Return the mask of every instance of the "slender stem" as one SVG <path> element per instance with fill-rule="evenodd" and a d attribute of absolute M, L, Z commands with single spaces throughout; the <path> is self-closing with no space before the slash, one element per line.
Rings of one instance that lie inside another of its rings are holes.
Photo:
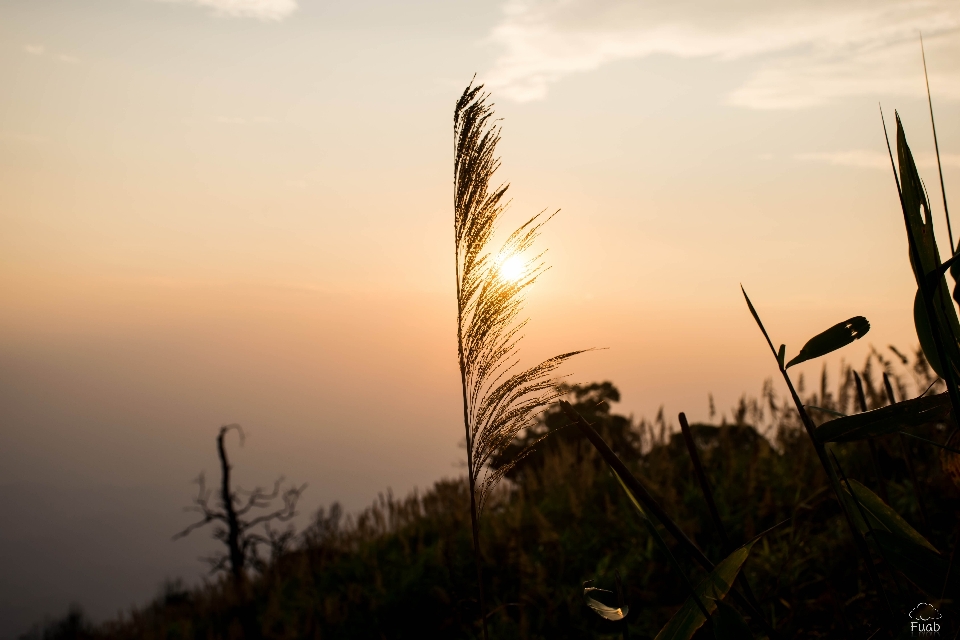
<path fill-rule="evenodd" d="M 886 596 L 864 540 L 844 505 L 838 479 L 827 457 L 825 447 L 817 438 L 815 434 L 815 426 L 794 387 L 785 367 L 781 363 L 776 350 L 757 312 L 742 286 L 741 287 L 746 301 L 751 312 L 766 340 L 794 402 L 801 420 L 821 464 L 827 475 L 857 549 L 866 564 L 868 575 L 878 593 L 883 593 L 886 601 Z M 888 628 L 893 629 L 893 612 L 888 606 L 886 610 Z"/>
<path fill-rule="evenodd" d="M 867 528 L 868 533 L 874 541 L 876 545 L 882 560 L 889 570 L 890 566 L 887 560 L 882 547 L 876 539 L 872 525 L 865 512 L 837 458 L 831 451 L 830 453 L 833 461 L 851 497 L 860 516 Z M 890 570 L 891 574 L 894 578 L 898 593 L 902 597 L 899 583 L 896 579 L 896 575 Z M 886 593 L 884 592 L 884 598 L 887 599 L 887 605 L 892 608 Z"/>
<path fill-rule="evenodd" d="M 643 511 L 641 506 L 640 510 L 641 518 L 651 536 L 658 546 L 668 559 L 676 572 L 681 578 L 687 588 L 690 597 L 700 610 L 705 619 L 705 622 L 708 627 L 712 627 L 709 613 L 686 573 L 679 563 L 674 555 L 666 544 L 652 520 L 649 519 Z M 619 475 L 616 476 L 625 490 L 632 495 L 632 493 Z"/>
<path fill-rule="evenodd" d="M 455 264 L 457 303 L 458 308 L 457 321 L 458 353 L 462 392 L 463 416 L 466 441 L 471 520 L 473 544 L 479 594 L 480 616 L 483 639 L 488 640 L 485 597 L 482 573 L 482 561 L 479 540 L 479 515 L 477 510 L 473 453 L 473 441 L 470 427 L 469 406 L 467 391 L 466 366 L 463 345 L 462 329 L 463 325 L 463 314 L 461 290 L 459 250 L 455 250 Z"/>
<path fill-rule="evenodd" d="M 681 412 L 678 416 L 685 442 L 703 495 L 715 525 L 721 537 L 725 556 L 735 550 L 731 544 L 724 525 L 721 519 L 710 487 L 697 450 L 685 413 Z M 759 610 L 760 606 L 743 571 L 737 574 L 737 580 L 744 591 L 745 596 L 750 600 L 751 604 Z"/>
<path fill-rule="evenodd" d="M 870 451 L 874 469 L 877 480 L 879 493 L 884 502 L 888 504 L 890 503 L 887 493 L 886 483 L 881 471 L 877 447 L 873 437 L 868 437 L 867 441 Z M 855 370 L 853 373 L 855 381 L 860 409 L 861 413 L 868 410 L 861 379 L 858 373 Z"/>
<path fill-rule="evenodd" d="M 916 473 L 912 453 L 902 433 L 898 433 L 899 439 L 902 447 L 916 498 L 921 515 L 925 535 L 929 537 L 931 532 L 925 504 Z M 885 372 L 883 376 L 885 389 L 889 404 L 895 404 L 895 396 L 888 376 Z"/>
<path fill-rule="evenodd" d="M 685 414 L 681 412 L 679 417 L 682 433 L 706 504 L 722 541 L 725 554 L 733 551 L 725 528 L 719 514 L 708 482 L 699 457 L 694 439 Z"/>
<path fill-rule="evenodd" d="M 951 255 L 955 254 L 955 246 L 953 240 L 951 221 L 947 204 L 941 163 L 932 105 L 932 101 L 926 64 L 924 47 L 921 32 L 920 39 L 921 49 L 925 80 L 928 98 L 928 104 L 934 140 L 941 189 L 949 239 L 951 250 Z"/>

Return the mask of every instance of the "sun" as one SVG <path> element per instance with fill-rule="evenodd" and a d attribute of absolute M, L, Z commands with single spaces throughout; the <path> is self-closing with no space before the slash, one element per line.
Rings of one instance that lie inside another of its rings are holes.
<path fill-rule="evenodd" d="M 515 255 L 508 258 L 501 263 L 498 269 L 500 276 L 505 280 L 513 282 L 519 281 L 524 275 L 526 270 L 526 266 L 521 256 Z"/>

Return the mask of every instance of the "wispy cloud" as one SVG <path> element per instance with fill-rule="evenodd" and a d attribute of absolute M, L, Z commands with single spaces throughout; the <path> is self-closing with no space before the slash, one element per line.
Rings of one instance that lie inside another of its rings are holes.
<path fill-rule="evenodd" d="M 67 64 L 78 64 L 80 61 L 78 57 L 62 54 L 57 56 L 58 60 Z"/>
<path fill-rule="evenodd" d="M 797 160 L 819 162 L 837 166 L 843 166 L 878 169 L 890 171 L 890 160 L 888 154 L 880 151 L 858 150 L 846 150 L 841 151 L 801 153 L 794 156 Z M 930 151 L 915 154 L 915 160 L 918 167 L 927 169 L 936 167 L 936 155 Z M 941 155 L 941 162 L 943 166 L 960 167 L 960 154 L 947 153 Z"/>
<path fill-rule="evenodd" d="M 727 96 L 730 104 L 759 109 L 808 107 L 849 95 L 918 93 L 923 90 L 916 33 L 922 29 L 927 36 L 928 54 L 939 62 L 930 79 L 943 97 L 960 98 L 960 48 L 954 38 L 936 38 L 960 28 L 960 5 L 954 0 L 835 0 L 831 2 L 742 0 L 734 5 L 703 0 L 651 0 L 640 3 L 630 0 L 507 0 L 502 19 L 489 38 L 504 51 L 484 79 L 504 96 L 520 101 L 545 98 L 550 85 L 573 73 L 590 71 L 619 60 L 659 55 L 724 60 L 756 58 L 759 64 L 754 74 Z"/>
<path fill-rule="evenodd" d="M 211 9 L 215 15 L 252 18 L 268 21 L 281 21 L 297 10 L 298 6 L 297 0 L 156 0 L 164 2 L 174 2 L 198 5 Z"/>
<path fill-rule="evenodd" d="M 23 50 L 27 53 L 33 55 L 43 55 L 45 52 L 45 47 L 40 44 L 27 44 L 23 46 Z"/>

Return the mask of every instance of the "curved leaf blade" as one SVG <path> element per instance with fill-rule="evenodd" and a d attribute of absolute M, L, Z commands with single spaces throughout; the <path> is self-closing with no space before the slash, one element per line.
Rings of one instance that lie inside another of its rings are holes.
<path fill-rule="evenodd" d="M 849 511 L 863 534 L 867 535 L 870 529 L 877 530 L 882 529 L 898 537 L 925 548 L 931 552 L 939 555 L 938 550 L 877 495 L 857 480 L 849 479 L 848 482 L 859 505 L 859 510 L 850 498 L 850 490 L 844 485 L 844 497 L 848 503 Z M 860 508 L 870 521 L 868 528 L 860 516 Z"/>
<path fill-rule="evenodd" d="M 948 422 L 951 412 L 951 404 L 948 394 L 943 393 L 908 400 L 877 409 L 828 421 L 816 428 L 815 434 L 820 443 L 835 442 L 850 442 L 895 432 L 903 429 L 933 423 Z"/>
<path fill-rule="evenodd" d="M 717 565 L 714 569 L 695 589 L 695 593 L 711 614 L 717 609 L 717 601 L 722 599 L 729 591 L 741 568 L 756 541 L 756 539 L 735 550 Z M 676 613 L 657 635 L 655 640 L 689 640 L 693 635 L 705 622 L 705 617 L 691 597 L 687 599 Z"/>
<path fill-rule="evenodd" d="M 848 480 L 858 504 L 854 503 L 849 488 L 845 485 L 843 495 L 846 507 L 858 529 L 880 549 L 885 560 L 919 588 L 932 597 L 939 597 L 945 581 L 947 564 L 941 554 L 928 541 L 869 489 L 855 480 Z M 870 522 L 866 523 L 861 515 L 861 510 Z M 950 584 L 959 582 L 955 576 Z"/>
<path fill-rule="evenodd" d="M 584 597 L 587 605 L 599 615 L 603 618 L 612 621 L 618 621 L 622 620 L 628 615 L 629 607 L 625 606 L 621 608 L 617 607 L 611 607 L 587 595 L 592 592 L 602 592 L 611 593 L 607 590 L 591 587 L 586 587 L 584 590 Z"/>
<path fill-rule="evenodd" d="M 837 324 L 810 339 L 803 347 L 798 355 L 787 363 L 785 368 L 828 354 L 849 344 L 866 334 L 870 328 L 869 320 L 862 316 L 856 316 Z"/>

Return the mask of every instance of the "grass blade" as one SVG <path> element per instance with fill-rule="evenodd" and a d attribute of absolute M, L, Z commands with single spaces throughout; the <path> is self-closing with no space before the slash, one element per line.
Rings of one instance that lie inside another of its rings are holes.
<path fill-rule="evenodd" d="M 946 422 L 950 419 L 951 405 L 948 395 L 944 393 L 907 400 L 884 407 L 828 421 L 815 428 L 816 436 L 820 443 L 837 442 L 850 442 L 898 432 L 904 428 L 917 427 L 929 424 Z"/>
<path fill-rule="evenodd" d="M 647 515 L 636 497 L 626 484 L 620 474 L 614 474 L 641 518 L 649 533 L 663 553 L 668 557 L 675 571 L 680 575 L 690 594 L 689 596 L 702 613 L 705 619 L 709 619 L 709 613 L 703 602 L 701 597 L 690 582 L 685 572 L 661 536 L 655 525 Z"/>
<path fill-rule="evenodd" d="M 717 565 L 715 569 L 695 589 L 696 598 L 707 601 L 706 609 L 711 613 L 717 608 L 717 601 L 722 599 L 730 590 L 742 566 L 756 541 L 756 539 L 735 550 Z M 689 640 L 707 619 L 692 598 L 688 599 L 660 632 L 654 640 Z"/>
<path fill-rule="evenodd" d="M 878 489 L 884 502 L 889 503 L 885 480 L 881 471 L 881 467 L 877 447 L 873 438 L 867 438 L 868 447 L 871 455 L 871 459 L 877 480 Z M 858 373 L 853 371 L 858 401 L 861 412 L 866 412 L 868 409 L 861 379 Z"/>
<path fill-rule="evenodd" d="M 780 367 L 781 374 L 787 386 L 812 445 L 825 472 L 836 497 L 842 508 L 847 526 L 850 531 L 860 555 L 865 562 L 869 577 L 878 593 L 883 593 L 883 588 L 875 568 L 871 560 L 869 550 L 866 545 L 865 541 L 853 522 L 852 517 L 845 505 L 838 479 L 827 457 L 824 445 L 816 436 L 816 428 L 805 408 L 785 368 Z M 777 354 L 755 308 L 741 285 L 741 289 L 752 315 L 760 328 L 768 343 L 775 358 Z M 887 626 L 892 629 L 894 624 L 893 610 L 889 606 L 885 609 Z"/>
<path fill-rule="evenodd" d="M 560 404 L 567 417 L 576 425 L 592 444 L 607 464 L 628 488 L 649 513 L 653 515 L 690 557 L 708 572 L 713 570 L 715 566 L 664 511 L 660 505 L 643 485 L 629 470 L 592 427 L 567 401 L 561 400 Z M 739 605 L 761 624 L 772 638 L 778 637 L 759 611 L 750 604 L 735 588 L 731 593 Z"/>

